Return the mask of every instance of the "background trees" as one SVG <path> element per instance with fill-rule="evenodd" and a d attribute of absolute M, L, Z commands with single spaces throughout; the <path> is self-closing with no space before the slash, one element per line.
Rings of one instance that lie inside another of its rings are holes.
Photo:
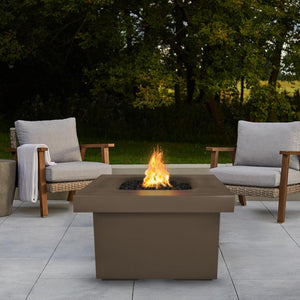
<path fill-rule="evenodd" d="M 277 86 L 279 76 L 290 79 L 299 79 L 299 2 L 295 0 L 276 1 L 264 0 L 230 0 L 195 1 L 191 0 L 129 1 L 73 0 L 12 0 L 4 1 L 0 8 L 0 80 L 1 118 L 14 120 L 18 118 L 29 119 L 58 118 L 75 114 L 81 122 L 98 127 L 102 135 L 121 136 L 127 138 L 144 138 L 180 140 L 198 140 L 210 134 L 232 137 L 236 120 L 242 118 L 261 121 L 292 120 L 299 118 L 299 93 L 295 95 L 279 92 Z M 260 83 L 263 79 L 268 81 L 268 86 L 262 87 Z M 245 94 L 245 88 L 252 90 L 249 96 Z"/>

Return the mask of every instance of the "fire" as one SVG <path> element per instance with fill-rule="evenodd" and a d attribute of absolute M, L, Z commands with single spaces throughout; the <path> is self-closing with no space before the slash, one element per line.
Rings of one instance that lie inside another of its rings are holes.
<path fill-rule="evenodd" d="M 169 174 L 167 170 L 167 168 L 162 161 L 163 153 L 158 147 L 155 151 L 155 148 L 153 152 L 149 161 L 148 168 L 145 172 L 145 178 L 144 178 L 142 186 L 145 188 L 151 188 L 156 187 L 154 188 L 159 189 L 162 185 L 162 187 L 166 187 L 167 186 L 172 187 L 172 186 L 169 182 Z"/>

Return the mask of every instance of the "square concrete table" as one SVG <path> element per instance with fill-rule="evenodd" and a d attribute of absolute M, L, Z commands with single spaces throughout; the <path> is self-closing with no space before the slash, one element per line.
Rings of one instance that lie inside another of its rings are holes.
<path fill-rule="evenodd" d="M 177 176 L 171 180 L 189 183 L 193 189 L 187 190 L 120 190 L 119 186 L 125 181 L 133 179 L 141 179 L 141 176 L 127 175 L 103 175 L 76 194 L 74 198 L 74 212 L 93 212 L 96 268 L 96 277 L 103 279 L 217 279 L 220 212 L 234 212 L 234 196 L 214 175 L 187 175 Z"/>

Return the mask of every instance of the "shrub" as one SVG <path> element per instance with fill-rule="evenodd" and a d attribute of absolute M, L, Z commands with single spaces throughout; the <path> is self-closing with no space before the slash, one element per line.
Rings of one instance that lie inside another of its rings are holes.
<path fill-rule="evenodd" d="M 295 96 L 289 96 L 286 91 L 280 92 L 273 86 L 267 85 L 269 86 L 256 86 L 251 89 L 249 98 L 245 105 L 245 111 L 248 112 L 248 119 L 251 121 L 265 122 L 269 121 L 271 122 L 282 121 L 280 122 L 288 121 L 292 121 L 297 120 L 297 109 L 294 103 Z"/>

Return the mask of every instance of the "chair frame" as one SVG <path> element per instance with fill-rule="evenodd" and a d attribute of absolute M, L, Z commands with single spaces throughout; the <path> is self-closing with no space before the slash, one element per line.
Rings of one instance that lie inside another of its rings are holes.
<path fill-rule="evenodd" d="M 61 182 L 47 183 L 46 178 L 45 169 L 46 171 L 45 162 L 45 152 L 49 148 L 42 147 L 37 148 L 38 156 L 38 185 L 39 193 L 40 209 L 40 213 L 41 217 L 48 217 L 48 209 L 47 192 L 53 193 L 58 192 L 69 192 L 68 197 L 68 201 L 73 201 L 73 197 L 76 191 L 81 189 L 85 187 L 94 180 L 86 180 L 67 182 Z M 88 148 L 101 148 L 101 161 L 104 163 L 109 164 L 109 148 L 114 146 L 113 142 L 108 144 L 84 144 L 80 145 L 80 151 L 82 160 L 84 160 L 85 153 Z M 12 153 L 14 159 L 17 161 L 17 146 L 18 146 L 15 128 L 10 128 L 11 147 L 13 148 L 8 149 L 4 150 Z"/>
<path fill-rule="evenodd" d="M 225 184 L 226 187 L 235 194 L 237 194 L 240 202 L 242 206 L 246 206 L 246 196 L 256 196 L 272 198 L 279 197 L 278 209 L 277 220 L 278 223 L 283 223 L 285 220 L 286 202 L 288 194 L 296 193 L 300 192 L 300 184 L 288 185 L 288 179 L 289 167 L 290 155 L 300 155 L 300 151 L 279 151 L 282 156 L 281 177 L 279 187 L 270 188 L 262 187 L 242 186 Z M 228 147 L 206 147 L 206 150 L 211 152 L 211 160 L 210 167 L 214 168 L 218 166 L 218 162 L 219 152 L 231 152 L 232 164 L 234 164 L 236 148 Z"/>

